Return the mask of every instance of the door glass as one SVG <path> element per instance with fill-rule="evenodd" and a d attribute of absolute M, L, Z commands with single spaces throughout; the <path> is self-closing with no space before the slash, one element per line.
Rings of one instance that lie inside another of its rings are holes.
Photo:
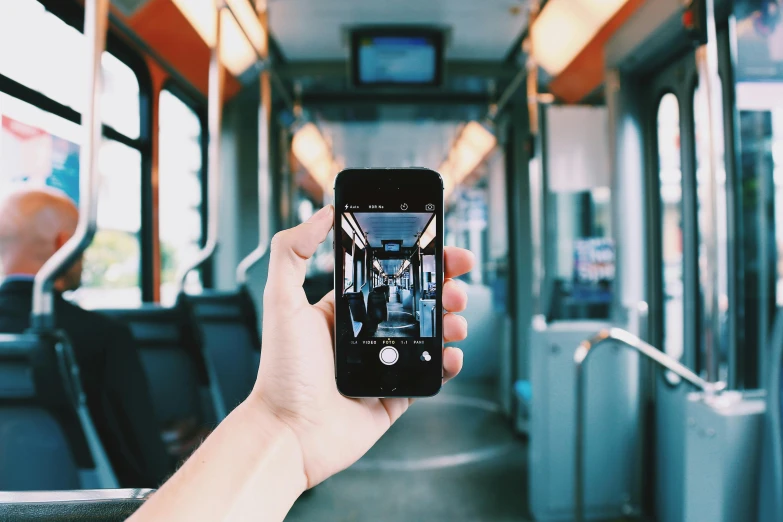
<path fill-rule="evenodd" d="M 763 384 L 768 377 L 770 367 L 766 360 L 767 339 L 772 329 L 776 307 L 783 307 L 783 21 L 780 1 L 734 0 L 733 11 L 736 22 L 736 41 L 732 42 L 736 50 L 735 87 L 738 116 L 738 182 L 742 191 L 738 207 L 740 250 L 742 261 L 738 271 L 742 282 L 744 327 L 739 332 L 737 359 L 738 388 L 753 388 Z"/>
<path fill-rule="evenodd" d="M 683 299 L 684 295 L 683 272 L 683 239 L 682 184 L 680 130 L 680 116 L 678 99 L 674 94 L 668 93 L 662 97 L 658 108 L 657 127 L 660 203 L 663 298 L 663 351 L 678 360 L 683 356 L 684 340 L 684 318 Z M 667 374 L 667 379 L 674 384 L 678 379 L 674 374 Z"/>

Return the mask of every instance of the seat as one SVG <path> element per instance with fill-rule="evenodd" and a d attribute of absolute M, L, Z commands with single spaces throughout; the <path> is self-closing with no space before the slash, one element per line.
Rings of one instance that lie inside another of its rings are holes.
<path fill-rule="evenodd" d="M 368 316 L 364 301 L 364 296 L 362 292 L 344 292 L 344 298 L 348 303 L 353 321 L 359 322 L 365 324 L 368 320 Z"/>
<path fill-rule="evenodd" d="M 69 342 L 63 333 L 55 331 L 41 334 L 0 334 L 0 491 L 47 490 L 117 487 L 117 482 L 86 405 L 86 400 L 81 388 L 78 369 Z"/>
<path fill-rule="evenodd" d="M 130 327 L 139 348 L 139 353 L 150 387 L 150 393 L 155 405 L 156 413 L 163 427 L 163 439 L 171 456 L 177 460 L 185 459 L 216 424 L 215 399 L 210 388 L 209 372 L 202 350 L 201 336 L 188 309 L 180 304 L 172 308 L 166 308 L 156 305 L 146 305 L 138 309 L 104 310 L 101 311 L 124 322 Z"/>
<path fill-rule="evenodd" d="M 411 291 L 407 289 L 401 289 L 400 294 L 401 302 L 403 309 L 412 310 L 413 308 L 413 295 Z"/>
<path fill-rule="evenodd" d="M 181 294 L 179 298 L 179 306 L 186 307 L 194 318 L 197 326 L 200 330 L 204 354 L 214 374 L 210 379 L 212 387 L 217 387 L 221 410 L 216 413 L 219 421 L 248 396 L 254 385 L 258 370 L 261 343 L 258 327 L 258 321 L 255 303 L 246 288 L 242 287 L 235 292 L 219 292 L 209 291 L 196 295 Z"/>
<path fill-rule="evenodd" d="M 334 274 L 330 272 L 308 276 L 303 283 L 303 289 L 310 304 L 314 304 L 318 302 L 328 293 L 334 289 Z"/>
<path fill-rule="evenodd" d="M 761 450 L 761 474 L 759 492 L 759 522 L 771 522 L 783 520 L 783 308 L 778 310 L 770 339 L 768 372 L 765 377 L 766 381 L 767 408 Z"/>
<path fill-rule="evenodd" d="M 377 324 L 386 321 L 388 318 L 387 301 L 388 300 L 386 292 L 383 288 L 376 288 L 369 293 L 367 305 L 367 313 L 371 321 Z"/>
<path fill-rule="evenodd" d="M 364 294 L 361 292 L 345 292 L 343 295 L 343 302 L 346 303 L 352 321 L 353 333 L 354 337 L 364 337 L 372 335 L 377 328 L 377 323 L 372 320 L 369 315 L 364 300 Z"/>
<path fill-rule="evenodd" d="M 121 522 L 130 517 L 154 490 L 146 489 L 95 489 L 85 490 L 31 492 L 27 491 L 18 493 L 0 492 L 0 520 L 63 522 L 77 520 L 90 520 L 106 522 Z"/>

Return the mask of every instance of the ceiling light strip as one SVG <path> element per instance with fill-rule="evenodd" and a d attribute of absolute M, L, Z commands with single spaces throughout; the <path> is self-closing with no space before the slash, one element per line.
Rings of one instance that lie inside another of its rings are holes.
<path fill-rule="evenodd" d="M 537 63 L 552 76 L 556 76 L 568 67 L 585 47 L 590 43 L 608 21 L 626 4 L 628 0 L 549 0 L 536 18 L 530 29 L 534 57 Z M 564 38 L 564 34 L 569 36 Z"/>

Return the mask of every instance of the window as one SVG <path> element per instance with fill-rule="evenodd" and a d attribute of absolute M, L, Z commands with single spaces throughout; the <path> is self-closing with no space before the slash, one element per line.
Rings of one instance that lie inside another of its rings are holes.
<path fill-rule="evenodd" d="M 680 143 L 680 115 L 678 98 L 673 94 L 669 93 L 663 96 L 659 104 L 657 116 L 657 133 L 660 203 L 660 217 L 663 295 L 664 300 L 663 311 L 663 351 L 678 360 L 682 358 L 684 350 L 684 306 L 683 246 L 682 182 Z M 679 377 L 668 371 L 665 377 L 673 384 L 679 383 Z"/>
<path fill-rule="evenodd" d="M 15 0 L 11 2 L 0 2 L 0 48 L 7 51 L 0 54 L 0 74 L 5 76 L 79 113 L 84 109 L 87 75 L 82 72 L 86 69 L 84 41 L 82 33 L 48 11 L 36 0 Z M 101 111 L 104 123 L 130 138 L 138 138 L 140 134 L 140 107 L 139 82 L 134 72 L 125 64 L 105 51 L 102 58 L 103 84 Z"/>
<path fill-rule="evenodd" d="M 0 53 L 0 117 L 3 129 L 0 133 L 0 190 L 24 184 L 48 185 L 61 189 L 77 202 L 79 191 L 79 152 L 82 136 L 78 122 L 85 103 L 86 85 L 84 40 L 81 32 L 47 10 L 37 0 L 17 0 L 13 2 L 0 2 L 0 48 L 15 51 Z M 113 54 L 106 52 L 102 56 L 103 88 L 101 102 L 102 120 L 109 129 L 105 131 L 98 164 L 101 185 L 98 206 L 98 231 L 85 256 L 82 286 L 69 297 L 87 308 L 108 307 L 131 307 L 141 304 L 141 256 L 142 176 L 144 145 L 142 137 L 140 84 L 136 72 Z M 58 11 L 68 7 L 52 2 Z"/>
<path fill-rule="evenodd" d="M 175 302 L 178 289 L 177 277 L 196 256 L 200 248 L 202 236 L 202 151 L 201 147 L 202 125 L 201 119 L 192 108 L 168 90 L 163 90 L 159 96 L 159 221 L 161 264 L 161 303 L 171 305 Z M 198 293 L 202 287 L 201 274 L 195 270 L 188 274 L 186 291 Z"/>

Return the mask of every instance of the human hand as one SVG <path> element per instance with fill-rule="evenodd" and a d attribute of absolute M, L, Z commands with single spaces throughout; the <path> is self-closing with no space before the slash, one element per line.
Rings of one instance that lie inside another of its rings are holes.
<path fill-rule="evenodd" d="M 308 487 L 313 486 L 349 466 L 361 457 L 409 407 L 413 399 L 401 398 L 347 398 L 340 394 L 335 383 L 334 358 L 334 292 L 330 292 L 318 304 L 310 305 L 302 288 L 306 271 L 306 263 L 326 237 L 332 225 L 334 209 L 328 205 L 298 227 L 278 233 L 272 241 L 268 280 L 264 294 L 263 343 L 258 379 L 248 401 L 272 414 L 292 432 L 298 442 Z M 467 300 L 465 292 L 449 278 L 468 272 L 473 264 L 473 255 L 464 249 L 445 247 L 445 279 L 443 287 L 443 306 L 450 312 L 464 311 Z M 467 337 L 467 321 L 451 312 L 443 317 L 444 342 L 459 341 Z M 449 347 L 443 350 L 444 382 L 456 375 L 462 367 L 462 351 Z"/>

